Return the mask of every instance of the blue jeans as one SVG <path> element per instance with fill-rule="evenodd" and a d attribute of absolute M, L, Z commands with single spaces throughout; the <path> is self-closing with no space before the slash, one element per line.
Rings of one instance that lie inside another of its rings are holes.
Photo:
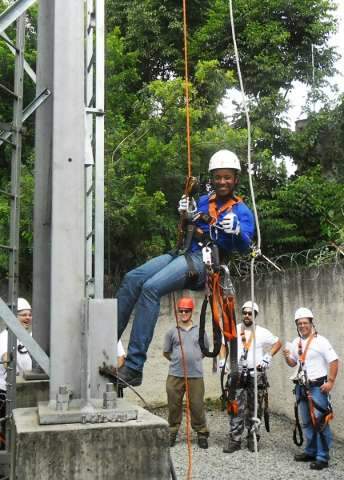
<path fill-rule="evenodd" d="M 305 453 L 316 458 L 319 461 L 329 461 L 329 449 L 332 444 L 332 433 L 328 424 L 326 426 L 322 431 L 316 431 L 313 426 L 310 415 L 308 399 L 305 396 L 302 388 L 298 385 L 296 385 L 296 400 L 300 400 L 299 409 L 302 421 L 303 430 L 306 441 Z M 310 390 L 312 398 L 317 405 L 324 409 L 328 408 L 328 395 L 321 392 L 319 386 L 311 386 Z M 316 419 L 320 419 L 324 414 L 320 412 L 315 408 L 315 415 Z"/>
<path fill-rule="evenodd" d="M 135 370 L 142 371 L 159 313 L 160 309 L 160 298 L 164 295 L 185 287 L 188 276 L 189 268 L 184 255 L 176 256 L 169 254 L 164 254 L 149 261 L 126 274 L 117 293 L 118 307 L 118 338 L 120 338 L 128 323 L 131 313 L 136 305 L 126 360 L 126 365 Z M 205 280 L 205 266 L 202 260 L 201 250 L 190 254 L 194 267 L 198 274 L 198 278 L 196 288 L 201 287 Z"/>

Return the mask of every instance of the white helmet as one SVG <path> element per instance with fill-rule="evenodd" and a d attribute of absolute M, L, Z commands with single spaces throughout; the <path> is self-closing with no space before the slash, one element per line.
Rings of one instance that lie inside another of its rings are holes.
<path fill-rule="evenodd" d="M 303 307 L 299 308 L 298 308 L 295 313 L 295 321 L 302 318 L 308 318 L 313 319 L 314 317 L 312 312 L 310 309 Z"/>
<path fill-rule="evenodd" d="M 26 310 L 31 310 L 31 306 L 27 300 L 23 298 L 19 297 L 17 300 L 17 311 Z"/>
<path fill-rule="evenodd" d="M 222 149 L 224 150 L 220 150 L 211 156 L 209 164 L 209 172 L 210 172 L 216 169 L 225 168 L 233 169 L 238 171 L 242 171 L 241 170 L 240 162 L 236 154 L 228 150 Z"/>
<path fill-rule="evenodd" d="M 246 308 L 250 308 L 252 311 L 252 301 L 246 301 L 242 306 L 242 308 L 240 309 L 244 310 Z M 257 304 L 254 301 L 253 305 L 253 309 L 257 314 L 259 313 L 259 309 Z"/>

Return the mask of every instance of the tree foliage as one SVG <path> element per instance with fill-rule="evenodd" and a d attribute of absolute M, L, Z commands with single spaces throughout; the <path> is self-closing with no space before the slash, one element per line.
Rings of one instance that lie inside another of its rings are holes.
<path fill-rule="evenodd" d="M 344 183 L 344 97 L 334 109 L 327 106 L 318 113 L 310 113 L 302 128 L 293 135 L 291 146 L 291 154 L 298 168 L 298 174 L 304 174 L 308 169 L 321 164 L 321 172 L 325 177 Z"/>
<path fill-rule="evenodd" d="M 171 0 L 106 0 L 106 205 L 106 270 L 109 281 L 117 283 L 124 271 L 148 258 L 171 248 L 174 244 L 178 219 L 176 204 L 182 192 L 186 172 L 186 148 L 182 3 Z M 326 200 L 331 195 L 339 195 L 336 199 L 339 205 L 342 199 L 333 181 L 322 179 L 316 166 L 333 160 L 334 150 L 329 147 L 335 145 L 338 156 L 341 149 L 341 110 L 324 112 L 310 121 L 307 131 L 301 134 L 293 134 L 281 118 L 288 106 L 284 97 L 295 79 L 309 84 L 311 77 L 311 44 L 317 45 L 316 68 L 317 86 L 333 71 L 335 53 L 326 42 L 334 28 L 333 1 L 326 0 L 235 0 L 234 7 L 236 34 L 244 80 L 251 111 L 253 150 L 253 170 L 265 248 L 272 254 L 330 240 L 340 242 L 340 216 Z M 230 125 L 218 108 L 226 93 L 238 84 L 227 0 L 192 0 L 188 2 L 189 75 L 192 161 L 193 173 L 200 176 L 204 184 L 208 180 L 207 166 L 210 155 L 220 148 L 228 148 L 238 152 L 244 171 L 247 163 L 247 131 L 241 111 Z M 24 144 L 24 155 L 21 241 L 24 261 L 23 271 L 29 271 L 32 236 L 33 141 L 32 126 L 29 122 Z M 9 87 L 13 84 L 13 58 L 4 42 L 0 40 L 0 82 Z M 33 67 L 35 63 L 36 9 L 30 9 L 27 32 L 27 58 Z M 299 164 L 298 176 L 292 180 L 287 179 L 285 165 L 277 166 L 274 158 L 291 154 Z M 0 188 L 8 189 L 10 150 L 0 147 Z M 8 203 L 0 195 L 0 243 L 6 243 Z M 324 146 L 331 133 L 326 128 L 326 119 L 337 123 L 337 131 L 321 156 L 316 148 L 317 142 Z M 13 103 L 4 97 L 0 111 L 0 121 L 10 121 Z M 243 174 L 238 191 L 250 202 L 247 177 Z M 34 95 L 33 85 L 26 79 L 24 96 L 29 101 Z M 0 265 L 6 270 L 4 257 L 0 257 Z M 8 2 L 0 0 L 0 12 Z M 14 30 L 8 29 L 9 36 L 14 39 Z M 317 199 L 317 190 L 325 195 Z"/>

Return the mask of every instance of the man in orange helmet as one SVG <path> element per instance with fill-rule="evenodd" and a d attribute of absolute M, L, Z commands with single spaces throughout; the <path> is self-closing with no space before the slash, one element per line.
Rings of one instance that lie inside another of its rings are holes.
<path fill-rule="evenodd" d="M 204 403 L 204 391 L 203 368 L 202 362 L 203 358 L 198 342 L 199 336 L 199 326 L 193 324 L 192 315 L 194 308 L 194 302 L 192 298 L 184 297 L 179 300 L 177 305 L 178 315 L 178 327 L 171 328 L 166 334 L 164 342 L 163 355 L 170 361 L 169 372 L 167 379 L 166 386 L 169 413 L 168 420 L 170 428 L 170 446 L 174 446 L 176 441 L 177 435 L 182 419 L 182 408 L 183 398 L 188 387 L 189 399 L 191 415 L 191 426 L 197 433 L 199 448 L 208 449 L 208 439 L 209 433 L 206 422 Z M 207 348 L 209 348 L 208 339 L 205 333 L 204 341 Z"/>

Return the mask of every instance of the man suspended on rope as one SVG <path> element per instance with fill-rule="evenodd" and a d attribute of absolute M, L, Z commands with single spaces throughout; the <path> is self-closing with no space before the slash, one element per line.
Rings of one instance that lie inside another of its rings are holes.
<path fill-rule="evenodd" d="M 338 369 L 338 356 L 327 339 L 317 333 L 313 323 L 313 312 L 307 308 L 301 307 L 295 311 L 295 322 L 299 336 L 283 351 L 287 364 L 291 367 L 298 365 L 298 371 L 294 379 L 296 400 L 296 427 L 298 427 L 301 438 L 298 443 L 295 430 L 294 435 L 294 442 L 300 446 L 303 440 L 300 424 L 298 420 L 298 412 L 300 413 L 306 442 L 304 452 L 295 455 L 294 460 L 298 462 L 310 462 L 310 470 L 321 470 L 328 467 L 329 452 L 332 442 L 332 434 L 328 423 L 333 416 L 329 393 L 333 389 Z"/>
<path fill-rule="evenodd" d="M 185 194 L 180 200 L 178 210 L 183 218 L 188 217 L 188 231 L 192 235 L 187 235 L 183 248 L 176 253 L 168 253 L 155 258 L 126 274 L 117 294 L 118 304 L 118 338 L 120 338 L 128 323 L 135 306 L 135 312 L 125 365 L 118 370 L 118 380 L 121 384 L 121 379 L 133 386 L 142 384 L 142 372 L 160 309 L 160 298 L 164 295 L 183 288 L 200 289 L 205 285 L 206 269 L 201 248 L 209 238 L 219 247 L 220 253 L 228 253 L 232 251 L 246 252 L 251 244 L 255 229 L 253 214 L 243 201 L 233 193 L 239 180 L 240 164 L 238 157 L 232 152 L 227 150 L 220 150 L 211 157 L 209 167 L 215 193 L 201 196 L 197 203 Z"/>
<path fill-rule="evenodd" d="M 266 392 L 266 369 L 270 366 L 272 358 L 281 348 L 281 341 L 267 329 L 257 325 L 254 333 L 252 314 L 252 302 L 247 300 L 242 307 L 242 323 L 237 325 L 238 339 L 238 365 L 237 378 L 234 383 L 231 378 L 232 372 L 230 372 L 227 383 L 227 388 L 230 390 L 234 388 L 234 392 L 229 391 L 228 393 L 236 407 L 228 409 L 229 413 L 229 438 L 223 450 L 226 453 L 232 453 L 241 449 L 242 438 L 246 425 L 247 431 L 247 446 L 250 451 L 254 452 L 253 423 L 255 398 L 254 397 L 254 357 L 253 353 L 254 335 L 256 343 L 256 358 L 258 393 L 258 419 L 262 418 L 263 410 L 264 395 Z M 254 303 L 253 307 L 255 318 L 255 322 L 259 311 L 258 305 Z M 258 443 L 260 437 L 259 430 L 256 436 Z"/>
<path fill-rule="evenodd" d="M 165 336 L 163 350 L 163 354 L 170 362 L 169 372 L 166 383 L 166 389 L 168 401 L 168 408 L 169 412 L 168 421 L 170 429 L 170 447 L 175 445 L 179 428 L 181 424 L 183 407 L 183 399 L 188 388 L 187 396 L 188 395 L 187 401 L 191 416 L 191 426 L 197 433 L 198 446 L 204 449 L 208 449 L 208 440 L 209 432 L 206 421 L 204 401 L 204 396 L 205 390 L 203 376 L 203 356 L 198 342 L 199 336 L 199 326 L 193 323 L 192 316 L 194 308 L 194 302 L 192 298 L 184 297 L 177 302 L 178 327 L 175 326 L 168 331 Z M 205 332 L 204 337 L 205 345 L 210 346 Z"/>

